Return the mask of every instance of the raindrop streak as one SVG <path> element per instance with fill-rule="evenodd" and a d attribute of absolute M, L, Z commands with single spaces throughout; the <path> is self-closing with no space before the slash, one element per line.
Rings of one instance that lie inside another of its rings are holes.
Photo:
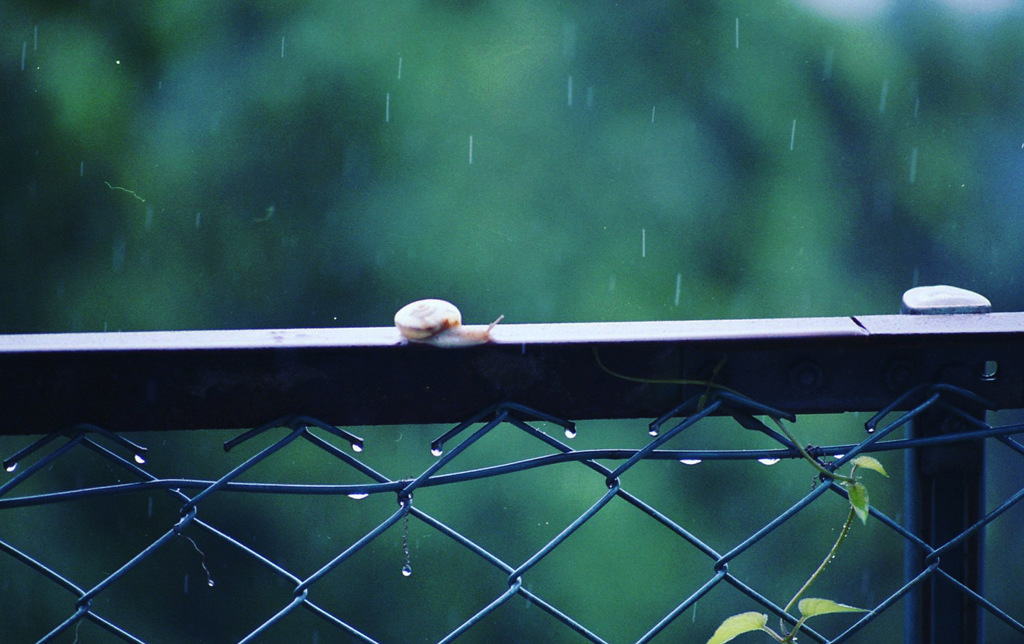
<path fill-rule="evenodd" d="M 757 461 L 764 465 L 769 466 L 773 465 L 779 462 L 782 459 L 776 458 L 761 458 Z"/>
<path fill-rule="evenodd" d="M 695 465 L 701 463 L 701 459 L 682 459 L 681 458 L 680 463 L 690 466 Z"/>
<path fill-rule="evenodd" d="M 195 227 L 199 229 L 201 222 L 201 212 L 197 210 L 195 220 Z"/>
<path fill-rule="evenodd" d="M 84 177 L 84 161 L 81 161 L 80 164 L 80 177 Z"/>
<path fill-rule="evenodd" d="M 681 280 L 682 278 L 681 273 L 677 273 L 676 280 L 675 290 L 674 305 L 679 306 L 681 291 Z"/>
<path fill-rule="evenodd" d="M 401 571 L 403 576 L 408 577 L 412 575 L 411 558 L 408 542 L 409 522 L 409 514 L 406 512 L 404 520 L 402 539 L 402 544 L 404 559 L 404 564 Z"/>
<path fill-rule="evenodd" d="M 642 228 L 642 258 L 646 258 L 646 230 Z"/>
<path fill-rule="evenodd" d="M 795 136 L 796 123 L 796 119 L 793 119 L 791 128 L 791 132 L 789 148 L 790 152 L 794 150 Z"/>
<path fill-rule="evenodd" d="M 282 36 L 281 41 L 281 58 L 283 59 L 285 56 L 285 38 L 286 37 Z"/>
<path fill-rule="evenodd" d="M 153 498 L 151 495 L 148 499 L 147 508 L 147 518 L 153 518 Z"/>
<path fill-rule="evenodd" d="M 402 57 L 400 56 L 398 58 L 398 62 L 397 79 L 401 81 L 402 71 Z"/>
<path fill-rule="evenodd" d="M 33 52 L 38 51 L 38 26 L 36 25 L 33 32 Z"/>
<path fill-rule="evenodd" d="M 21 71 L 25 71 L 26 66 L 27 46 L 27 41 L 23 41 L 22 53 L 21 58 Z"/>
<path fill-rule="evenodd" d="M 567 80 L 567 106 L 572 108 L 573 102 L 573 78 L 570 74 Z"/>
<path fill-rule="evenodd" d="M 918 149 L 917 145 L 911 149 L 909 171 L 909 181 L 911 184 L 915 183 L 917 169 Z"/>
<path fill-rule="evenodd" d="M 390 122 L 390 93 L 386 93 L 385 117 L 385 122 L 388 123 Z"/>
<path fill-rule="evenodd" d="M 739 19 L 740 18 L 736 17 L 735 22 L 735 48 L 739 50 Z"/>
<path fill-rule="evenodd" d="M 215 583 L 209 570 L 206 564 L 206 557 L 204 552 L 203 552 L 192 538 L 179 532 L 178 535 L 187 540 L 200 555 L 201 559 L 201 565 L 206 575 L 208 587 L 213 587 Z M 188 577 L 186 572 L 186 593 L 187 591 L 187 581 Z"/>
<path fill-rule="evenodd" d="M 653 124 L 655 120 L 655 116 L 656 106 L 652 106 L 650 123 L 651 122 Z"/>
<path fill-rule="evenodd" d="M 914 108 L 913 112 L 913 116 L 916 120 L 918 117 L 920 101 L 920 99 L 919 98 L 915 98 Z"/>
<path fill-rule="evenodd" d="M 885 112 L 888 91 L 889 89 L 889 79 L 884 79 L 882 83 L 879 105 L 879 113 L 882 114 Z"/>
<path fill-rule="evenodd" d="M 469 164 L 473 164 L 473 137 L 471 134 L 469 137 L 469 152 L 468 156 Z"/>

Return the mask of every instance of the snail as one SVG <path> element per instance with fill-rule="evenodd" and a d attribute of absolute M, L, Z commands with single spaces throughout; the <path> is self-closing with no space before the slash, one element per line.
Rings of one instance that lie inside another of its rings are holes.
<path fill-rule="evenodd" d="M 395 324 L 402 336 L 409 341 L 448 348 L 471 346 L 491 342 L 490 332 L 505 316 L 500 316 L 485 328 L 469 328 L 461 326 L 461 314 L 456 306 L 447 301 L 436 299 L 426 299 L 413 302 L 401 308 L 395 315 Z"/>

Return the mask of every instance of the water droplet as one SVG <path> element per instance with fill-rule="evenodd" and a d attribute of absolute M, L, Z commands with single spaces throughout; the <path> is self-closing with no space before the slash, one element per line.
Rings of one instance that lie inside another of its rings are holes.
<path fill-rule="evenodd" d="M 402 571 L 401 571 L 403 576 L 408 577 L 412 575 L 412 569 L 411 565 L 407 564 L 406 564 L 402 567 Z"/>
<path fill-rule="evenodd" d="M 353 493 L 346 495 L 350 498 L 356 500 L 361 500 L 366 498 L 370 495 L 367 493 Z"/>
<path fill-rule="evenodd" d="M 18 463 L 19 462 L 15 461 L 10 463 L 5 467 L 6 471 L 10 473 L 15 471 L 17 469 Z"/>
<path fill-rule="evenodd" d="M 761 458 L 757 461 L 764 465 L 769 466 L 773 465 L 779 462 L 782 459 L 776 458 Z"/>
<path fill-rule="evenodd" d="M 832 457 L 836 460 L 840 460 L 846 455 L 842 454 L 836 454 Z"/>
<path fill-rule="evenodd" d="M 680 463 L 687 465 L 695 465 L 701 463 L 701 459 L 680 459 Z"/>
<path fill-rule="evenodd" d="M 146 459 L 145 454 L 141 452 L 134 453 L 134 459 L 137 464 L 141 465 L 146 463 Z"/>
<path fill-rule="evenodd" d="M 436 457 L 440 457 L 443 453 L 443 447 L 440 445 L 432 445 L 430 450 L 432 455 Z"/>
<path fill-rule="evenodd" d="M 577 434 L 577 430 L 574 428 L 566 428 L 564 433 L 567 439 L 571 439 L 575 438 Z"/>
<path fill-rule="evenodd" d="M 210 587 L 214 587 L 215 585 L 215 583 L 213 579 L 208 579 L 208 586 Z"/>
<path fill-rule="evenodd" d="M 360 453 L 364 450 L 362 443 L 354 442 L 351 443 L 351 448 L 354 452 L 359 453 Z"/>
<path fill-rule="evenodd" d="M 654 428 L 650 428 L 648 432 L 650 436 L 655 437 L 659 436 L 659 430 Z"/>

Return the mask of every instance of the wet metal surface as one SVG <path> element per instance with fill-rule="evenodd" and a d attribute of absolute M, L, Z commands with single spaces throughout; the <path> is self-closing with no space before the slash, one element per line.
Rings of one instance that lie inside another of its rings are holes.
<path fill-rule="evenodd" d="M 766 404 L 797 413 L 879 409 L 914 384 L 939 381 L 969 388 L 1003 408 L 1024 406 L 1024 313 L 909 316 L 905 315 L 749 320 L 498 325 L 492 344 L 458 350 L 404 344 L 393 327 L 28 335 L 0 336 L 0 413 L 4 433 L 41 433 L 84 421 L 120 430 L 249 427 L 298 410 L 339 425 L 456 422 L 495 402 L 511 400 L 575 419 L 653 417 L 694 389 L 678 385 L 632 382 L 602 371 L 594 352 L 616 373 L 647 379 L 707 379 L 718 369 L 715 380 Z"/>

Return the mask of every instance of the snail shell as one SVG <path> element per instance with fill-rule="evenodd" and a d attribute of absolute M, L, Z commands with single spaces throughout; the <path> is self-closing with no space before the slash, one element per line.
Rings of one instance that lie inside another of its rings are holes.
<path fill-rule="evenodd" d="M 425 299 L 413 302 L 401 308 L 395 315 L 395 324 L 402 336 L 412 342 L 426 343 L 441 347 L 456 347 L 469 346 L 491 342 L 490 332 L 505 316 L 501 316 L 487 327 L 471 329 L 463 327 L 461 323 L 461 314 L 457 308 L 449 302 L 437 299 Z"/>

